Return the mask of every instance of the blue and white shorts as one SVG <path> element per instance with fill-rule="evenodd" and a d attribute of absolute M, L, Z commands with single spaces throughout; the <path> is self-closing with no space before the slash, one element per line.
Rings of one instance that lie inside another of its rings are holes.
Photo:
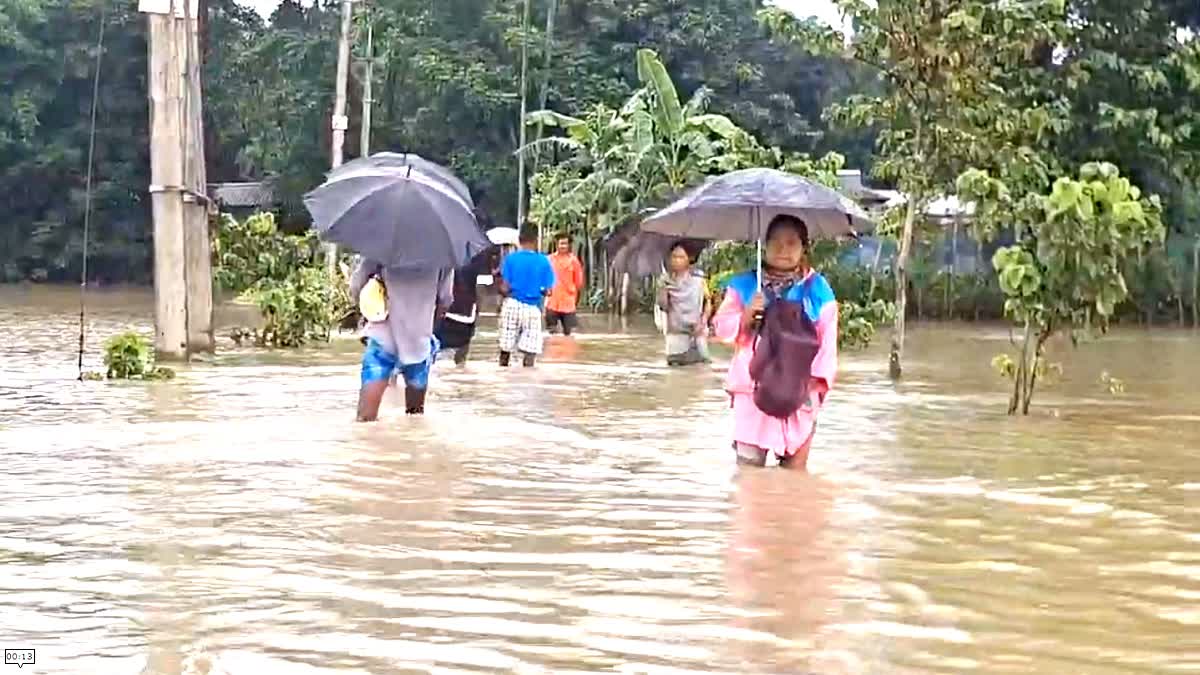
<path fill-rule="evenodd" d="M 431 338 L 431 353 L 425 361 L 415 364 L 399 364 L 396 356 L 388 351 L 376 340 L 370 337 L 363 354 L 361 368 L 361 381 L 363 385 L 390 379 L 393 373 L 398 371 L 403 378 L 407 387 L 423 390 L 427 389 L 430 371 L 440 349 L 440 345 L 436 338 Z"/>

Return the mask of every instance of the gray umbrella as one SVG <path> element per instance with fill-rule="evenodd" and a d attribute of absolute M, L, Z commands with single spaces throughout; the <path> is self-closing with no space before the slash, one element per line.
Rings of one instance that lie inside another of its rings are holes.
<path fill-rule="evenodd" d="M 696 239 L 757 241 L 761 239 L 770 220 L 780 214 L 793 215 L 805 221 L 811 237 L 856 237 L 858 231 L 865 231 L 873 227 L 868 215 L 854 202 L 836 191 L 796 175 L 772 169 L 757 168 L 731 172 L 714 178 L 687 192 L 679 199 L 643 221 L 641 228 L 645 231 Z"/>
<path fill-rule="evenodd" d="M 666 259 L 675 243 L 682 243 L 692 260 L 696 259 L 708 243 L 702 240 L 688 239 L 648 232 L 638 232 L 617 250 L 610 264 L 613 273 L 617 275 L 628 273 L 631 277 L 642 278 L 661 273 L 666 265 Z"/>
<path fill-rule="evenodd" d="M 468 188 L 453 172 L 439 164 L 412 153 L 379 152 L 369 156 L 358 158 L 330 171 L 326 177 L 330 182 L 341 176 L 359 171 L 365 168 L 402 169 L 409 166 L 422 173 L 440 180 L 450 186 L 473 210 L 475 206 Z"/>
<path fill-rule="evenodd" d="M 331 173 L 330 180 L 304 196 L 305 204 L 313 218 L 313 227 L 323 239 L 338 243 L 386 266 L 414 269 L 443 269 L 460 267 L 492 244 L 478 227 L 471 207 L 458 192 L 442 180 L 415 169 L 411 163 L 403 166 L 373 166 L 365 162 L 356 167 Z"/>
<path fill-rule="evenodd" d="M 856 203 L 836 191 L 796 175 L 772 169 L 756 168 L 736 171 L 712 178 L 686 193 L 679 199 L 643 221 L 641 227 L 642 231 L 697 239 L 757 241 L 760 269 L 762 241 L 767 225 L 779 214 L 795 215 L 806 223 L 810 237 L 856 238 L 859 231 L 874 228 L 869 217 Z"/>

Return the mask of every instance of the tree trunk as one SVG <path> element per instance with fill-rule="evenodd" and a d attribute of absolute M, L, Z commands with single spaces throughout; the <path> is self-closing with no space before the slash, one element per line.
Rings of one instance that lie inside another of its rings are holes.
<path fill-rule="evenodd" d="M 946 296 L 947 300 L 946 305 L 946 318 L 953 320 L 955 316 L 954 306 L 955 298 L 954 292 L 955 286 L 958 246 L 960 223 L 957 216 L 954 221 L 953 237 L 951 249 L 951 258 Z"/>
<path fill-rule="evenodd" d="M 624 272 L 622 276 L 620 298 L 619 312 L 622 317 L 627 316 L 628 304 L 628 297 L 630 276 L 628 272 Z"/>
<path fill-rule="evenodd" d="M 977 252 L 977 260 L 975 273 L 978 275 L 984 275 L 986 269 L 983 265 L 983 242 L 980 240 L 976 242 Z M 981 289 L 976 289 L 974 296 L 974 319 L 977 323 L 980 319 L 981 313 L 981 308 L 980 303 L 982 294 Z"/>
<path fill-rule="evenodd" d="M 586 242 L 587 250 L 587 270 L 585 275 L 586 283 L 585 287 L 588 292 L 590 297 L 594 297 L 594 290 L 598 284 L 595 274 L 595 252 L 593 238 L 589 235 Z"/>
<path fill-rule="evenodd" d="M 1193 284 L 1192 303 L 1193 329 L 1200 329 L 1200 236 L 1198 236 L 1193 252 Z"/>
<path fill-rule="evenodd" d="M 611 305 L 610 298 L 610 287 L 609 283 L 610 277 L 607 250 L 602 248 L 600 252 L 600 269 L 596 274 L 598 282 L 601 286 L 603 302 L 607 306 Z"/>
<path fill-rule="evenodd" d="M 902 361 L 905 336 L 907 305 L 907 283 L 908 279 L 907 268 L 917 213 L 919 198 L 915 195 L 910 195 L 898 252 L 895 277 L 896 285 L 896 313 L 889 360 L 889 374 L 894 381 L 902 376 Z"/>
<path fill-rule="evenodd" d="M 870 302 L 874 301 L 878 275 L 878 270 L 881 260 L 884 240 L 877 238 L 877 248 L 871 268 L 871 277 L 869 291 L 867 299 Z"/>
<path fill-rule="evenodd" d="M 1028 416 L 1037 383 L 1038 373 L 1044 353 L 1044 347 L 1046 342 L 1052 334 L 1053 330 L 1052 326 L 1043 329 L 1038 336 L 1034 351 L 1032 371 L 1030 375 L 1028 387 L 1026 391 L 1022 409 L 1022 414 Z"/>
<path fill-rule="evenodd" d="M 1182 285 L 1181 285 L 1176 294 L 1177 302 L 1178 320 L 1180 328 L 1185 328 L 1186 326 L 1185 306 L 1184 305 Z"/>
<path fill-rule="evenodd" d="M 1014 377 L 1014 386 L 1007 415 L 1015 415 L 1023 406 L 1027 390 L 1027 382 L 1030 376 L 1029 369 L 1029 350 L 1032 337 L 1032 327 L 1027 319 L 1026 323 L 1019 364 Z"/>

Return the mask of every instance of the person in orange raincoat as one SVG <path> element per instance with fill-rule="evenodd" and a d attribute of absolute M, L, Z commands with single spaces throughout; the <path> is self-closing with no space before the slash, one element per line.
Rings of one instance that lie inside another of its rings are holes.
<path fill-rule="evenodd" d="M 582 263 L 572 251 L 570 238 L 566 236 L 558 237 L 556 252 L 549 256 L 555 276 L 556 282 L 546 304 L 545 319 L 547 329 L 552 332 L 561 324 L 564 335 L 570 336 L 578 324 L 576 312 L 578 301 L 584 286 L 584 272 Z"/>

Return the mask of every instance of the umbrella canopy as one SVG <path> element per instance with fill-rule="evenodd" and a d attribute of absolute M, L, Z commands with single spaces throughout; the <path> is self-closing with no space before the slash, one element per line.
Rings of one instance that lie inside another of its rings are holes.
<path fill-rule="evenodd" d="M 613 273 L 619 275 L 627 273 L 636 278 L 643 278 L 661 273 L 666 265 L 667 257 L 673 245 L 677 242 L 682 243 L 689 256 L 695 261 L 708 243 L 702 240 L 687 239 L 650 232 L 638 232 L 617 250 L 610 264 Z"/>
<path fill-rule="evenodd" d="M 330 180 L 304 196 L 304 202 L 313 218 L 313 227 L 323 239 L 338 243 L 386 266 L 413 269 L 443 269 L 459 267 L 491 245 L 478 226 L 471 206 L 456 190 L 444 181 L 416 169 L 412 163 L 401 166 L 374 166 L 366 161 L 357 167 L 331 172 Z"/>
<path fill-rule="evenodd" d="M 519 233 L 516 228 L 506 227 L 496 227 L 487 231 L 486 235 L 491 242 L 496 245 L 511 245 L 516 246 L 519 242 Z"/>
<path fill-rule="evenodd" d="M 330 171 L 327 176 L 327 181 L 334 181 L 340 177 L 366 169 L 402 169 L 409 167 L 445 183 L 473 209 L 475 206 L 467 186 L 453 172 L 439 164 L 412 153 L 379 152 L 369 156 L 355 159 Z"/>
<path fill-rule="evenodd" d="M 760 241 L 765 234 L 766 227 L 775 216 L 782 214 L 797 216 L 807 224 L 810 237 L 857 237 L 858 233 L 873 228 L 868 215 L 854 202 L 836 191 L 796 175 L 771 169 L 758 168 L 736 171 L 712 178 L 686 193 L 679 199 L 643 221 L 641 230 L 672 236 L 702 239 Z"/>

